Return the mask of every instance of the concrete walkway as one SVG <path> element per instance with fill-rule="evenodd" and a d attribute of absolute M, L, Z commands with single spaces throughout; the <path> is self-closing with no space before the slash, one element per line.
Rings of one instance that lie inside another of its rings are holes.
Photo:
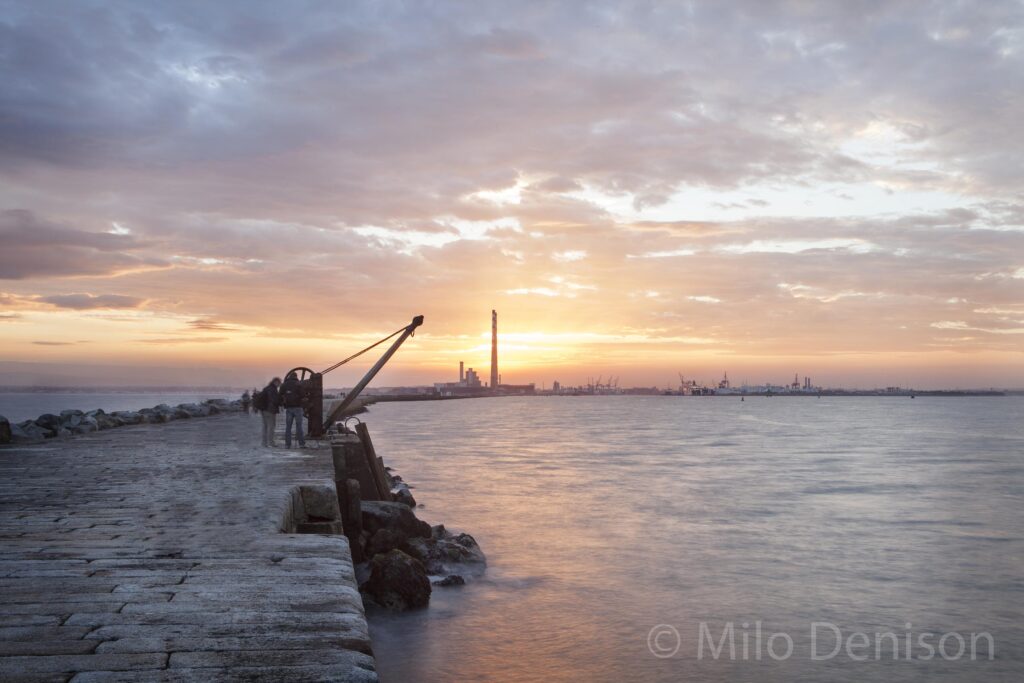
<path fill-rule="evenodd" d="M 20 681 L 373 681 L 377 680 L 361 599 L 356 587 L 348 546 L 345 537 L 280 534 L 294 485 L 331 483 L 330 449 L 308 452 L 260 449 L 258 416 L 232 414 L 163 424 L 128 427 L 33 446 L 0 448 L 0 681 Z"/>

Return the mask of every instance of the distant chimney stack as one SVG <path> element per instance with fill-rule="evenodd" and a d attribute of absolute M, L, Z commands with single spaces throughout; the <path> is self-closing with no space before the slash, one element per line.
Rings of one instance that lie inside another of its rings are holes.
<path fill-rule="evenodd" d="M 496 390 L 499 384 L 498 365 L 497 311 L 492 309 L 492 339 L 491 360 L 490 387 L 492 391 Z"/>
<path fill-rule="evenodd" d="M 464 362 L 460 360 L 459 367 L 459 383 L 464 382 L 465 378 L 464 369 Z"/>

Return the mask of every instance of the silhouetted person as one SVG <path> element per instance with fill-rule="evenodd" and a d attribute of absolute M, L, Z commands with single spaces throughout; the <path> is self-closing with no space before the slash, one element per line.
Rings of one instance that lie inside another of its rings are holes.
<path fill-rule="evenodd" d="M 249 414 L 250 410 L 251 402 L 251 398 L 250 393 L 247 389 L 241 396 L 241 402 L 242 408 L 244 413 Z"/>
<path fill-rule="evenodd" d="M 300 448 L 305 447 L 303 427 L 303 399 L 301 385 L 295 372 L 289 372 L 280 388 L 280 399 L 286 414 L 286 423 L 285 440 L 286 448 L 291 448 L 292 439 L 291 439 L 293 423 L 296 427 L 296 435 Z"/>
<path fill-rule="evenodd" d="M 259 412 L 259 408 L 256 404 L 256 397 L 260 392 L 259 388 L 254 388 L 251 393 L 252 399 L 253 400 L 252 411 L 254 414 Z"/>
<path fill-rule="evenodd" d="M 277 414 L 279 410 L 280 400 L 278 388 L 281 383 L 280 378 L 275 378 L 259 393 L 259 403 L 258 407 L 262 416 L 262 446 L 267 447 L 275 447 L 274 443 Z"/>

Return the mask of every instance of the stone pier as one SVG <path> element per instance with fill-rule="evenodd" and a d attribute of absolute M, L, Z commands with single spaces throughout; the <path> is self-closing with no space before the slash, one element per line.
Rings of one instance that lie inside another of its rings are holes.
<path fill-rule="evenodd" d="M 295 486 L 331 484 L 330 448 L 309 452 L 259 448 L 259 416 L 235 414 L 128 427 L 29 446 L 0 447 L 0 681 L 149 681 L 377 681 L 368 630 L 345 536 L 282 533 L 294 527 Z"/>

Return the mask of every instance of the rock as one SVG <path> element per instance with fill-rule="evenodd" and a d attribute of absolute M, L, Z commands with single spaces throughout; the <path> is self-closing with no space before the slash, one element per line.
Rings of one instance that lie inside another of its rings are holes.
<path fill-rule="evenodd" d="M 99 430 L 98 422 L 95 418 L 87 416 L 83 416 L 77 424 L 68 429 L 74 434 L 83 434 L 93 432 Z"/>
<path fill-rule="evenodd" d="M 11 435 L 10 442 L 15 444 L 22 443 L 37 443 L 43 441 L 46 437 L 46 432 L 32 421 L 27 421 L 10 426 Z"/>
<path fill-rule="evenodd" d="M 450 574 L 444 578 L 433 582 L 433 585 L 444 587 L 465 585 L 466 581 L 462 576 L 455 574 Z"/>
<path fill-rule="evenodd" d="M 189 419 L 193 417 L 193 414 L 183 405 L 178 405 L 174 410 L 174 417 L 177 419 Z"/>
<path fill-rule="evenodd" d="M 162 423 L 170 421 L 172 418 L 170 412 L 164 412 L 153 409 L 147 408 L 139 411 L 146 423 Z"/>
<path fill-rule="evenodd" d="M 406 535 L 397 530 L 386 528 L 381 528 L 376 531 L 367 541 L 365 545 L 365 553 L 366 557 L 372 557 L 379 554 L 384 554 L 396 549 L 405 549 L 407 545 L 407 539 Z"/>
<path fill-rule="evenodd" d="M 35 423 L 41 427 L 56 433 L 61 426 L 61 417 L 53 414 L 43 414 L 34 420 Z"/>
<path fill-rule="evenodd" d="M 7 418 L 1 415 L 0 416 L 0 444 L 10 443 L 12 435 L 11 426 Z"/>
<path fill-rule="evenodd" d="M 61 416 L 61 426 L 67 428 L 77 427 L 81 422 L 84 416 L 84 414 L 79 411 L 62 411 Z"/>
<path fill-rule="evenodd" d="M 121 421 L 127 425 L 133 425 L 142 423 L 144 420 L 144 416 L 135 411 L 119 411 L 112 413 L 112 416 Z"/>
<path fill-rule="evenodd" d="M 122 426 L 124 422 L 114 415 L 109 415 L 101 411 L 100 411 L 94 416 L 99 430 L 106 430 Z"/>
<path fill-rule="evenodd" d="M 416 502 L 408 486 L 401 482 L 397 482 L 391 492 L 396 502 L 402 503 L 412 508 L 416 508 Z"/>
<path fill-rule="evenodd" d="M 408 505 L 396 502 L 372 501 L 363 501 L 361 507 L 363 528 L 372 535 L 379 529 L 387 528 L 401 532 L 409 538 L 431 538 L 431 527 L 425 522 L 418 519 Z"/>
<path fill-rule="evenodd" d="M 60 416 L 62 421 L 67 421 L 67 419 L 73 416 L 80 416 L 84 415 L 83 411 L 75 409 L 61 411 Z"/>
<path fill-rule="evenodd" d="M 422 562 L 430 574 L 444 575 L 456 572 L 479 574 L 483 572 L 486 566 L 486 558 L 473 537 L 468 534 L 453 535 L 439 524 L 432 529 L 432 537 L 425 539 L 421 538 L 409 539 L 406 549 L 408 553 Z"/>
<path fill-rule="evenodd" d="M 418 561 L 400 550 L 391 550 L 390 552 L 374 556 L 370 564 L 370 578 L 362 587 L 377 603 L 389 609 L 402 610 L 424 607 L 430 602 L 431 585 L 423 565 Z"/>

